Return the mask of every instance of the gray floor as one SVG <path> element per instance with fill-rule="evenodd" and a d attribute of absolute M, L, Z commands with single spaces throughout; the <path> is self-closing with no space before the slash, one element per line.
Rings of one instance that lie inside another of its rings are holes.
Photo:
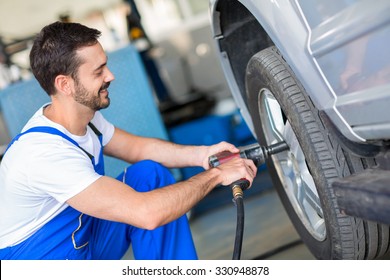
<path fill-rule="evenodd" d="M 303 243 L 301 243 L 299 237 L 288 218 L 275 191 L 273 190 L 268 190 L 259 195 L 255 195 L 244 200 L 245 210 L 245 225 L 241 259 L 247 260 L 254 259 L 258 259 L 309 260 L 314 258 Z M 224 260 L 232 258 L 233 246 L 235 237 L 236 225 L 236 209 L 234 205 L 230 204 L 209 213 L 205 214 L 191 222 L 191 227 L 199 259 L 206 260 Z"/>
<path fill-rule="evenodd" d="M 261 259 L 302 260 L 315 259 L 312 255 L 301 241 L 290 221 L 273 187 L 269 176 L 266 170 L 259 172 L 251 189 L 244 193 L 245 221 L 244 238 L 242 248 L 241 260 Z M 223 189 L 218 189 L 210 194 L 194 209 L 190 223 L 193 236 L 199 259 L 204 260 L 228 260 L 232 258 L 236 227 L 236 208 L 231 201 L 231 191 Z M 132 254 L 131 249 L 124 257 L 124 259 L 132 259 Z"/>

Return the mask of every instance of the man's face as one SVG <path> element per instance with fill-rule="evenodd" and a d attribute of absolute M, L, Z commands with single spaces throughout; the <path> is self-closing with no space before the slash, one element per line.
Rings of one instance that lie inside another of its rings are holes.
<path fill-rule="evenodd" d="M 75 91 L 73 97 L 76 102 L 89 108 L 95 111 L 109 107 L 110 102 L 109 93 L 107 89 L 114 77 L 107 67 L 107 57 L 99 43 L 92 46 L 89 46 L 79 50 L 78 54 L 83 61 L 79 68 L 75 82 Z"/>

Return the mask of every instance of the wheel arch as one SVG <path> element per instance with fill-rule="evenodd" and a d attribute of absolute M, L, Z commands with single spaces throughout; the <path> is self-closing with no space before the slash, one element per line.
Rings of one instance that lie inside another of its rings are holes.
<path fill-rule="evenodd" d="M 300 69 L 293 66 L 302 64 L 307 65 L 312 63 L 308 60 L 307 53 L 301 53 L 297 56 L 297 49 L 302 48 L 306 44 L 307 38 L 307 31 L 301 19 L 296 11 L 297 7 L 294 1 L 290 2 L 277 0 L 273 1 L 239 0 L 214 0 L 211 4 L 211 16 L 213 34 L 219 54 L 225 76 L 233 96 L 246 122 L 252 131 L 253 135 L 256 137 L 253 126 L 253 122 L 249 113 L 245 85 L 245 75 L 247 65 L 252 56 L 264 49 L 274 45 L 276 46 L 297 75 L 302 74 Z M 291 47 L 291 41 L 295 43 Z"/>
<path fill-rule="evenodd" d="M 233 77 L 239 91 L 232 94 L 234 95 L 240 94 L 246 105 L 245 78 L 246 66 L 252 56 L 258 52 L 271 46 L 274 44 L 270 37 L 256 17 L 240 1 L 234 0 L 225 0 L 223 1 L 215 1 L 212 10 L 213 15 L 212 22 L 212 27 L 214 32 L 214 36 L 217 40 L 217 46 L 220 52 L 229 62 Z"/>
<path fill-rule="evenodd" d="M 310 29 L 307 25 L 304 14 L 299 5 L 300 0 L 290 1 L 277 0 L 269 1 L 243 0 L 212 0 L 210 9 L 213 33 L 225 76 L 231 92 L 246 122 L 254 133 L 253 122 L 248 111 L 245 84 L 245 69 L 250 58 L 258 52 L 271 46 L 275 45 L 300 81 L 314 104 L 319 110 L 324 112 L 346 138 L 354 142 L 362 143 L 366 141 L 356 134 L 336 107 L 336 97 L 312 55 L 310 47 Z"/>

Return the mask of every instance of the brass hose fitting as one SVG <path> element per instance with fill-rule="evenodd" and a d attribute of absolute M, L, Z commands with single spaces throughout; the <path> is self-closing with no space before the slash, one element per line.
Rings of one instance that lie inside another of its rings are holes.
<path fill-rule="evenodd" d="M 240 185 L 238 184 L 236 184 L 232 186 L 232 191 L 234 200 L 235 200 L 239 197 L 243 198 L 243 191 Z"/>

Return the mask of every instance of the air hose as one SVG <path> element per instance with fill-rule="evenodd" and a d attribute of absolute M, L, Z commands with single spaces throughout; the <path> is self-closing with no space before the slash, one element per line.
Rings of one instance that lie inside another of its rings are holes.
<path fill-rule="evenodd" d="M 249 187 L 249 181 L 245 179 L 241 179 L 233 183 L 231 186 L 233 197 L 233 201 L 237 209 L 236 235 L 234 245 L 233 255 L 232 260 L 239 260 L 241 256 L 242 245 L 243 241 L 244 227 L 245 215 L 243 197 L 243 191 Z"/>
<path fill-rule="evenodd" d="M 232 187 L 233 195 L 233 200 L 236 206 L 237 210 L 237 214 L 236 233 L 234 245 L 233 255 L 232 259 L 235 260 L 239 260 L 241 256 L 242 244 L 243 240 L 244 228 L 245 215 L 244 208 L 243 196 L 243 192 L 240 186 L 236 185 Z"/>
<path fill-rule="evenodd" d="M 210 167 L 216 167 L 234 158 L 241 157 L 241 158 L 250 159 L 257 165 L 263 164 L 269 156 L 288 150 L 290 146 L 285 142 L 284 141 L 268 146 L 261 146 L 257 143 L 242 147 L 240 149 L 240 153 L 232 153 L 228 151 L 224 151 L 216 154 L 209 157 L 209 163 Z M 240 260 L 243 239 L 244 225 L 244 214 L 243 191 L 249 187 L 249 181 L 245 179 L 240 179 L 230 185 L 233 193 L 233 200 L 237 208 L 237 221 L 235 243 L 234 242 L 233 260 Z"/>

